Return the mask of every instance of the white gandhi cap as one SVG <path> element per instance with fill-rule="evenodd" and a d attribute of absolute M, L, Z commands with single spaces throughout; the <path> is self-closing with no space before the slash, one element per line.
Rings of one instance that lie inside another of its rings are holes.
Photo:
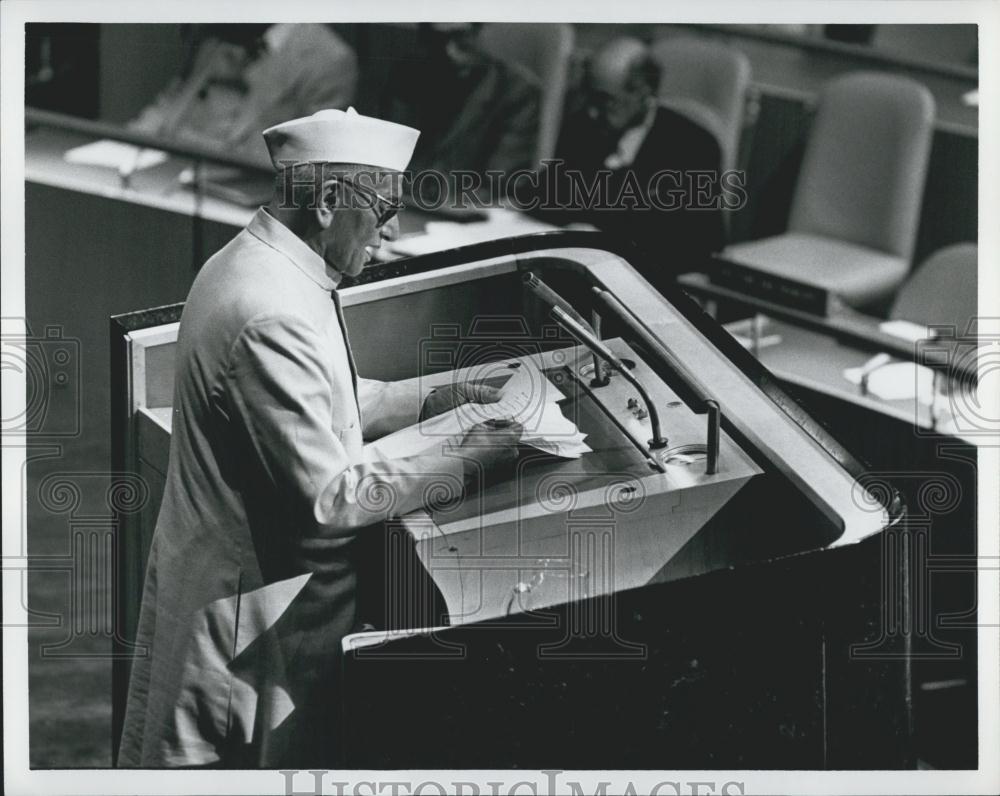
<path fill-rule="evenodd" d="M 332 109 L 320 110 L 311 116 L 299 118 L 273 126 L 262 132 L 274 167 L 280 169 L 303 163 L 354 163 L 389 171 L 404 171 L 412 156 L 420 131 L 410 127 L 359 114 L 352 107 L 345 111 Z"/>

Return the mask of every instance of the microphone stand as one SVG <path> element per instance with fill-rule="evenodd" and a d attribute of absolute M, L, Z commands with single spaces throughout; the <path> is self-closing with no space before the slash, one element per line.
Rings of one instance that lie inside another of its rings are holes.
<path fill-rule="evenodd" d="M 662 435 L 658 412 L 647 391 L 624 363 L 585 327 L 558 306 L 552 306 L 551 311 L 552 318 L 578 341 L 592 351 L 596 358 L 600 357 L 623 376 L 638 392 L 645 402 L 653 433 L 653 438 L 647 442 L 651 451 L 667 447 L 668 439 Z"/>
<path fill-rule="evenodd" d="M 567 302 L 540 279 L 532 272 L 526 272 L 522 278 L 525 286 L 530 290 L 545 304 L 551 307 L 558 307 L 595 338 L 599 340 L 600 332 L 600 317 L 594 312 L 593 316 L 594 324 L 589 326 L 582 316 Z M 610 380 L 603 372 L 600 357 L 595 353 L 593 359 L 594 374 L 590 383 L 590 387 L 602 387 L 607 385 Z"/>

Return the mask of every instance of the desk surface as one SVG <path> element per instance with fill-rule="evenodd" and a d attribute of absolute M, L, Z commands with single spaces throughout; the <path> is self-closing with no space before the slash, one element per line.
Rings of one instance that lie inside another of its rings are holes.
<path fill-rule="evenodd" d="M 116 169 L 67 162 L 64 157 L 67 150 L 92 142 L 92 138 L 76 133 L 47 128 L 27 132 L 25 138 L 25 178 L 32 182 L 157 208 L 190 216 L 197 215 L 206 219 L 239 228 L 246 225 L 255 209 L 209 196 L 198 197 L 191 189 L 179 183 L 178 176 L 192 164 L 184 159 L 173 157 L 154 167 L 135 172 L 125 186 Z"/>
<path fill-rule="evenodd" d="M 31 182 L 161 209 L 189 216 L 198 216 L 239 229 L 247 224 L 256 209 L 212 196 L 197 196 L 191 188 L 180 183 L 179 175 L 192 164 L 185 159 L 171 156 L 162 164 L 133 173 L 126 186 L 114 168 L 66 162 L 64 155 L 68 150 L 92 142 L 91 138 L 78 133 L 41 127 L 28 133 L 25 139 L 25 178 Z M 408 208 L 399 214 L 400 240 L 385 247 L 386 259 L 418 253 L 442 250 L 481 241 L 553 228 L 548 224 L 511 211 L 490 208 L 483 220 L 455 222 L 429 212 Z"/>
<path fill-rule="evenodd" d="M 762 364 L 778 377 L 788 382 L 832 396 L 890 417 L 905 421 L 926 432 L 933 430 L 931 404 L 915 397 L 891 400 L 868 394 L 862 394 L 860 387 L 845 376 L 845 371 L 852 368 L 860 368 L 872 359 L 872 352 L 839 342 L 830 336 L 760 315 L 760 338 L 763 342 L 757 354 Z M 947 396 L 937 396 L 936 407 L 939 414 L 935 431 L 975 443 L 975 438 L 964 436 L 955 417 L 949 412 L 949 402 Z M 736 324 L 730 324 L 730 330 L 736 330 Z M 741 328 L 739 337 L 743 338 L 744 334 Z"/>

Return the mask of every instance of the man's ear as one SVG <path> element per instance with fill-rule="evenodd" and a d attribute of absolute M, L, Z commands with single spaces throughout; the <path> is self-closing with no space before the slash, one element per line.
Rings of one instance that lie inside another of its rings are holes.
<path fill-rule="evenodd" d="M 341 198 L 342 187 L 338 179 L 333 178 L 322 181 L 319 200 L 314 211 L 319 225 L 326 230 L 332 223 L 333 218 Z"/>

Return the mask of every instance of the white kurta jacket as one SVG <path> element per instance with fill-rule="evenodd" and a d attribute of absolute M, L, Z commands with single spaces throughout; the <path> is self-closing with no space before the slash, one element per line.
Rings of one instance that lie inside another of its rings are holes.
<path fill-rule="evenodd" d="M 376 533 L 385 517 L 418 509 L 426 490 L 440 484 L 457 491 L 462 485 L 461 460 L 444 455 L 371 463 L 362 460 L 362 440 L 415 421 L 423 398 L 415 390 L 362 380 L 358 383 L 338 304 L 330 298 L 335 284 L 322 259 L 262 208 L 238 236 L 206 263 L 194 282 L 180 322 L 170 458 L 162 504 L 149 557 L 137 638 L 140 651 L 133 663 L 119 765 L 151 767 L 217 764 L 238 766 L 329 765 L 336 757 L 337 656 L 341 638 L 356 628 L 353 538 L 364 529 Z"/>

